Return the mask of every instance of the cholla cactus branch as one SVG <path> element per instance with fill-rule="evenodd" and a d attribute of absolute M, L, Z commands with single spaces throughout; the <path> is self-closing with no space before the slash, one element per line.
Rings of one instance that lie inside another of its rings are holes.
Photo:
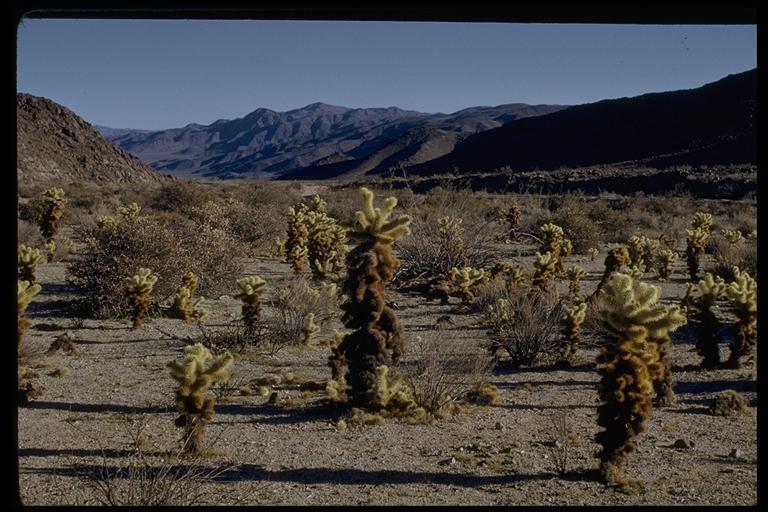
<path fill-rule="evenodd" d="M 574 356 L 578 349 L 581 339 L 581 326 L 585 320 L 587 308 L 587 304 L 583 302 L 571 308 L 566 308 L 562 319 L 564 326 L 564 336 L 566 343 L 564 357 L 569 360 Z"/>
<path fill-rule="evenodd" d="M 686 295 L 683 301 L 683 307 L 686 311 L 688 316 L 693 322 L 693 326 L 697 339 L 696 347 L 699 354 L 704 358 L 701 363 L 702 368 L 713 369 L 720 365 L 719 341 L 718 332 L 722 326 L 712 309 L 713 305 L 723 294 L 725 287 L 725 281 L 720 277 L 715 277 L 710 273 L 706 273 L 703 279 L 699 281 L 698 286 L 688 283 Z M 698 293 L 694 296 L 694 290 Z"/>
<path fill-rule="evenodd" d="M 36 280 L 35 274 L 36 268 L 38 264 L 44 263 L 45 257 L 41 255 L 40 250 L 21 244 L 18 246 L 17 261 L 18 280 L 33 282 Z"/>
<path fill-rule="evenodd" d="M 151 294 L 153 287 L 159 278 L 149 269 L 145 268 L 139 268 L 137 274 L 131 277 L 126 278 L 128 299 L 129 305 L 133 308 L 132 321 L 132 328 L 140 327 L 144 322 L 145 317 L 151 303 Z"/>
<path fill-rule="evenodd" d="M 247 328 L 253 328 L 259 320 L 261 307 L 260 302 L 262 297 L 267 291 L 266 281 L 258 276 L 251 276 L 237 280 L 237 284 L 241 291 L 235 298 L 240 299 L 243 303 L 241 310 L 243 321 Z"/>

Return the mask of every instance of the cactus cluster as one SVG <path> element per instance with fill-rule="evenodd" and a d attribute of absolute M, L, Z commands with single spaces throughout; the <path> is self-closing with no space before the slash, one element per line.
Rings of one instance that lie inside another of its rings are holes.
<path fill-rule="evenodd" d="M 727 363 L 729 367 L 739 368 L 741 364 L 741 358 L 751 356 L 757 339 L 757 282 L 746 271 L 742 271 L 737 267 L 733 267 L 734 281 L 725 286 L 724 293 L 729 301 L 729 309 L 736 316 L 737 320 L 733 326 L 734 334 L 734 339 L 730 347 L 731 351 Z"/>
<path fill-rule="evenodd" d="M 552 223 L 547 223 L 541 226 L 542 236 L 542 245 L 539 252 L 543 254 L 549 252 L 554 265 L 555 274 L 560 277 L 564 272 L 561 257 L 573 254 L 573 245 L 570 240 L 565 239 L 563 229 L 559 226 Z"/>
<path fill-rule="evenodd" d="M 107 215 L 101 216 L 96 217 L 96 223 L 99 229 L 114 229 L 118 226 L 119 222 L 114 217 Z"/>
<path fill-rule="evenodd" d="M 146 314 L 151 304 L 151 294 L 154 286 L 158 279 L 158 276 L 154 275 L 150 269 L 146 268 L 139 268 L 137 274 L 131 277 L 126 278 L 127 285 L 126 288 L 129 306 L 132 308 L 132 328 L 136 328 L 143 325 Z"/>
<path fill-rule="evenodd" d="M 384 364 L 388 356 L 395 362 L 399 361 L 403 353 L 402 327 L 393 310 L 386 302 L 385 285 L 391 279 L 400 262 L 392 254 L 392 246 L 395 241 L 410 233 L 409 226 L 411 219 L 406 214 L 390 218 L 398 200 L 393 197 L 387 198 L 381 208 L 374 208 L 374 193 L 364 187 L 360 189 L 363 200 L 363 209 L 356 213 L 351 235 L 360 241 L 359 245 L 349 252 L 346 259 L 347 273 L 341 289 L 348 299 L 341 307 L 344 312 L 342 320 L 346 327 L 353 330 L 333 350 L 329 360 L 333 380 L 337 382 L 337 394 L 341 400 L 349 399 L 352 404 L 375 408 L 376 380 L 377 368 Z"/>
<path fill-rule="evenodd" d="M 553 257 L 551 252 L 546 252 L 543 254 L 536 252 L 534 266 L 535 270 L 532 280 L 532 285 L 545 292 L 551 291 L 557 267 L 557 260 Z"/>
<path fill-rule="evenodd" d="M 38 284 L 33 284 L 26 280 L 17 280 L 17 342 L 20 342 L 24 334 L 31 324 L 31 322 L 24 316 L 27 308 L 33 297 L 41 291 L 42 287 Z"/>
<path fill-rule="evenodd" d="M 261 306 L 261 297 L 266 293 L 267 289 L 266 281 L 258 276 L 251 276 L 237 280 L 237 285 L 240 289 L 240 293 L 234 296 L 243 302 L 241 309 L 242 319 L 247 329 L 253 329 L 260 318 Z"/>
<path fill-rule="evenodd" d="M 180 414 L 175 421 L 176 426 L 184 429 L 182 443 L 185 453 L 198 453 L 202 451 L 204 431 L 207 425 L 212 419 L 214 415 L 214 398 L 206 395 L 211 385 L 218 382 L 226 382 L 230 376 L 228 370 L 235 358 L 228 352 L 221 356 L 214 358 L 208 349 L 198 343 L 184 348 L 186 356 L 182 363 L 174 360 L 167 363 L 171 375 L 179 384 L 175 394 L 177 410 Z M 206 369 L 205 364 L 210 361 Z"/>
<path fill-rule="evenodd" d="M 652 265 L 657 256 L 657 253 L 660 246 L 660 240 L 656 239 L 652 239 L 643 235 L 633 235 L 629 240 L 627 246 L 630 257 L 630 261 L 629 265 L 636 267 L 643 273 L 648 272 L 652 267 Z"/>
<path fill-rule="evenodd" d="M 621 267 L 629 264 L 631 260 L 629 252 L 626 247 L 619 246 L 609 250 L 604 262 L 605 268 L 604 273 L 596 289 L 592 294 L 591 298 L 597 297 L 602 288 L 613 274 L 621 270 Z"/>
<path fill-rule="evenodd" d="M 171 316 L 175 318 L 179 318 L 188 323 L 196 320 L 200 320 L 206 317 L 208 312 L 201 304 L 204 299 L 202 297 L 194 298 L 194 294 L 197 289 L 198 283 L 198 277 L 192 272 L 187 272 L 182 279 L 182 285 L 178 290 L 174 297 L 174 301 L 171 310 Z"/>
<path fill-rule="evenodd" d="M 450 273 L 450 280 L 454 287 L 455 292 L 458 294 L 464 304 L 468 304 L 474 300 L 475 296 L 476 287 L 481 284 L 489 281 L 489 276 L 484 269 L 477 269 L 469 267 L 464 267 L 460 269 L 453 267 Z"/>
<path fill-rule="evenodd" d="M 566 274 L 569 279 L 569 293 L 575 296 L 579 294 L 580 288 L 580 282 L 585 274 L 585 270 L 581 267 L 576 265 L 572 265 L 566 272 Z"/>
<path fill-rule="evenodd" d="M 604 429 L 596 435 L 596 441 L 602 446 L 599 453 L 601 474 L 609 483 L 624 484 L 622 467 L 627 455 L 636 448 L 635 437 L 644 430 L 644 421 L 651 417 L 654 383 L 664 380 L 665 366 L 659 359 L 658 342 L 669 338 L 669 333 L 685 323 L 685 317 L 677 307 L 664 306 L 657 303 L 660 292 L 660 288 L 642 283 L 635 285 L 630 275 L 615 273 L 605 284 L 598 296 L 596 315 L 601 325 L 611 339 L 604 347 L 598 359 L 600 380 L 599 395 L 602 403 L 598 408 L 598 425 Z"/>
<path fill-rule="evenodd" d="M 117 209 L 117 213 L 125 220 L 129 220 L 136 219 L 139 215 L 141 208 L 135 201 L 126 206 L 119 206 Z"/>
<path fill-rule="evenodd" d="M 464 229 L 462 225 L 464 219 L 457 217 L 445 216 L 438 219 L 438 235 L 442 240 L 442 245 L 453 254 L 463 254 L 465 250 L 465 246 L 463 238 Z"/>
<path fill-rule="evenodd" d="M 311 345 L 313 336 L 321 329 L 316 325 L 314 321 L 315 313 L 309 313 L 306 318 L 306 322 L 302 330 L 303 338 L 302 343 L 306 346 Z"/>
<path fill-rule="evenodd" d="M 306 213 L 308 212 L 308 208 L 303 202 L 288 208 L 288 223 L 287 238 L 285 242 L 285 250 L 286 260 L 297 274 L 304 269 L 306 260 L 308 255 L 308 240 L 309 234 L 305 220 Z"/>
<path fill-rule="evenodd" d="M 743 234 L 738 230 L 734 230 L 722 229 L 721 234 L 730 244 L 735 245 L 744 240 Z"/>
<path fill-rule="evenodd" d="M 60 226 L 60 220 L 64 212 L 64 207 L 67 202 L 63 188 L 54 187 L 44 191 L 42 198 L 45 209 L 40 220 L 40 230 L 43 238 L 50 239 L 58 233 Z"/>
<path fill-rule="evenodd" d="M 581 339 L 581 327 L 586 317 L 587 305 L 584 301 L 570 308 L 565 308 L 564 315 L 562 319 L 564 327 L 565 348 L 564 357 L 569 360 L 574 356 L 578 349 Z"/>
<path fill-rule="evenodd" d="M 707 213 L 697 212 L 694 216 L 691 224 L 692 230 L 686 230 L 687 236 L 686 254 L 688 267 L 691 281 L 695 281 L 698 277 L 698 273 L 701 256 L 705 253 L 706 245 L 711 233 L 712 215 Z"/>
<path fill-rule="evenodd" d="M 599 254 L 599 249 L 597 248 L 592 247 L 587 250 L 587 253 L 590 257 L 590 261 L 594 262 Z"/>
<path fill-rule="evenodd" d="M 677 253 L 669 249 L 662 249 L 657 255 L 657 270 L 660 281 L 668 281 L 672 273 L 672 265 L 677 261 L 678 257 Z"/>
<path fill-rule="evenodd" d="M 306 222 L 308 235 L 307 244 L 307 255 L 312 273 L 316 278 L 321 279 L 329 275 L 336 275 L 342 270 L 346 249 L 345 245 L 346 239 L 346 230 L 337 224 L 336 220 L 328 215 L 325 210 L 325 202 L 321 200 L 319 196 L 315 196 L 315 201 L 312 208 L 306 212 L 304 218 Z"/>
<path fill-rule="evenodd" d="M 36 280 L 35 273 L 37 265 L 45 262 L 45 257 L 41 255 L 40 250 L 21 244 L 18 246 L 17 261 L 17 276 L 18 280 L 33 282 Z"/>
<path fill-rule="evenodd" d="M 492 268 L 490 272 L 491 279 L 495 279 L 501 277 L 503 278 L 509 288 L 517 288 L 522 284 L 524 277 L 524 269 L 520 266 L 513 266 L 505 262 L 497 262 Z"/>
<path fill-rule="evenodd" d="M 703 279 L 695 287 L 692 283 L 688 283 L 686 294 L 683 300 L 683 306 L 688 316 L 692 321 L 697 340 L 696 348 L 700 356 L 704 358 L 701 363 L 702 368 L 710 369 L 718 367 L 721 363 L 718 343 L 720 339 L 717 334 L 722 325 L 712 310 L 714 303 L 722 296 L 726 286 L 724 280 L 720 277 L 715 277 L 710 273 L 706 273 Z"/>

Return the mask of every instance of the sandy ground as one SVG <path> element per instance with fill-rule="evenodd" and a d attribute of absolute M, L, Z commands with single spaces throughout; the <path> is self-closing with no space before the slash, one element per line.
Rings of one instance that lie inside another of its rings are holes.
<path fill-rule="evenodd" d="M 756 369 L 676 372 L 677 407 L 655 410 L 626 466 L 626 474 L 645 483 L 643 492 L 626 494 L 596 481 L 596 418 L 598 374 L 591 365 L 598 351 L 591 347 L 579 353 L 583 364 L 566 370 L 549 367 L 513 369 L 500 363 L 490 380 L 499 388 L 499 403 L 494 406 L 476 406 L 431 426 L 396 423 L 338 431 L 333 413 L 322 405 L 322 393 L 284 390 L 279 395 L 290 402 L 281 408 L 267 405 L 267 397 L 230 393 L 216 404 L 216 415 L 205 434 L 213 449 L 204 462 L 211 467 L 232 464 L 233 468 L 195 490 L 206 491 L 198 504 L 321 505 L 607 505 L 620 504 L 755 505 L 757 500 Z M 179 439 L 173 407 L 174 384 L 164 364 L 182 356 L 184 345 L 200 333 L 196 326 L 160 317 L 133 331 L 126 321 L 69 318 L 66 306 L 71 297 L 65 281 L 66 263 L 55 263 L 39 268 L 38 279 L 44 289 L 27 311 L 33 325 L 27 335 L 31 346 L 42 350 L 67 329 L 76 336 L 77 355 L 56 354 L 41 358 L 51 366 L 37 370 L 46 393 L 29 406 L 18 409 L 19 487 L 25 505 L 94 504 L 94 491 L 86 485 L 87 477 L 106 467 L 115 470 L 128 464 L 132 451 L 131 424 L 146 421 L 143 450 L 152 464 L 160 465 L 171 458 Z M 272 356 L 247 352 L 235 360 L 232 382 L 239 385 L 271 372 L 293 372 L 302 381 L 323 381 L 330 377 L 327 347 L 289 347 Z M 473 315 L 458 312 L 456 298 L 448 305 L 428 304 L 418 295 L 396 295 L 400 317 L 411 336 L 434 327 L 436 318 L 447 313 L 461 325 L 470 325 Z M 747 415 L 719 418 L 706 412 L 710 399 L 725 388 L 739 391 L 750 401 Z M 565 415 L 570 436 L 565 474 L 557 474 L 555 456 L 564 453 L 553 445 L 556 435 L 550 418 Z M 672 361 L 680 366 L 699 363 L 690 334 L 683 328 L 673 338 Z M 239 313 L 239 303 L 231 297 L 207 301 L 212 313 L 205 325 L 224 325 Z M 289 276 L 288 266 L 271 258 L 252 260 L 247 272 L 262 275 L 269 282 Z M 602 265 L 577 256 L 565 260 L 588 268 L 583 287 L 591 292 L 602 271 Z M 683 266 L 678 262 L 676 278 L 663 285 L 664 301 L 675 301 L 684 294 Z M 484 339 L 482 329 L 455 328 L 468 339 Z M 49 375 L 53 368 L 66 366 L 72 372 L 63 378 Z M 670 447 L 678 438 L 694 444 L 689 450 Z M 728 456 L 737 447 L 740 453 L 738 458 Z"/>

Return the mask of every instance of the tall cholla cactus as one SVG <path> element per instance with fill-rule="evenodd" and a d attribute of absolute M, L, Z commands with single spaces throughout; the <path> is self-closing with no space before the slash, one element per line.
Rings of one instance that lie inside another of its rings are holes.
<path fill-rule="evenodd" d="M 566 346 L 564 356 L 567 359 L 571 359 L 577 351 L 581 340 L 581 328 L 586 316 L 587 304 L 583 302 L 570 308 L 566 308 L 562 319 L 564 327 L 563 333 L 566 342 Z"/>
<path fill-rule="evenodd" d="M 664 366 L 659 360 L 656 343 L 650 341 L 668 338 L 670 332 L 685 324 L 686 319 L 677 307 L 670 307 L 657 304 L 660 288 L 643 283 L 633 286 L 632 278 L 626 274 L 616 273 L 608 280 L 598 296 L 596 312 L 597 318 L 611 340 L 607 342 L 598 358 L 600 381 L 599 394 L 602 403 L 598 408 L 598 424 L 605 429 L 596 435 L 596 440 L 602 447 L 599 456 L 601 463 L 601 473 L 608 483 L 625 484 L 622 467 L 626 457 L 636 446 L 634 438 L 644 430 L 644 421 L 651 417 L 652 407 L 653 382 L 663 378 Z"/>
<path fill-rule="evenodd" d="M 253 328 L 256 324 L 260 317 L 260 302 L 261 298 L 267 291 L 266 281 L 258 276 L 251 276 L 237 280 L 237 284 L 242 292 L 234 297 L 240 299 L 243 303 L 241 310 L 243 320 L 246 328 Z"/>
<path fill-rule="evenodd" d="M 24 280 L 17 280 L 17 343 L 21 341 L 26 331 L 30 326 L 31 322 L 25 318 L 25 313 L 27 308 L 33 297 L 41 291 L 42 287 L 38 284 L 32 284 L 28 281 Z"/>
<path fill-rule="evenodd" d="M 325 213 L 325 202 L 316 195 L 314 209 L 307 211 L 304 215 L 307 231 L 307 255 L 313 275 L 320 279 L 324 278 L 328 275 L 337 274 L 343 267 L 343 263 L 346 252 L 345 244 L 346 240 L 346 230 L 337 224 L 336 220 Z"/>
<path fill-rule="evenodd" d="M 214 416 L 214 397 L 206 396 L 209 388 L 214 383 L 227 381 L 230 376 L 228 370 L 235 358 L 228 352 L 221 356 L 214 358 L 208 349 L 199 343 L 184 348 L 186 356 L 183 362 L 171 361 L 167 363 L 171 375 L 179 384 L 176 394 L 176 407 L 180 415 L 175 421 L 176 426 L 185 429 L 182 439 L 182 444 L 186 453 L 199 453 L 203 447 L 203 439 L 205 428 Z M 205 363 L 212 360 L 206 369 Z"/>
<path fill-rule="evenodd" d="M 305 204 L 301 203 L 288 208 L 288 225 L 287 238 L 285 244 L 286 261 L 290 263 L 295 273 L 301 272 L 304 268 L 306 260 L 308 256 L 308 241 L 309 233 L 305 221 L 305 217 L 309 210 Z"/>
<path fill-rule="evenodd" d="M 133 308 L 132 319 L 133 324 L 132 328 L 140 327 L 144 322 L 145 317 L 151 303 L 151 294 L 154 284 L 158 281 L 158 276 L 154 275 L 150 269 L 146 268 L 139 268 L 137 274 L 126 279 L 129 305 Z"/>
<path fill-rule="evenodd" d="M 548 223 L 541 226 L 543 241 L 540 251 L 542 253 L 549 252 L 554 263 L 555 267 L 555 272 L 558 276 L 564 273 L 561 257 L 565 255 L 567 251 L 564 251 L 564 232 L 562 228 L 552 223 Z"/>
<path fill-rule="evenodd" d="M 45 261 L 45 257 L 41 255 L 40 250 L 21 244 L 18 246 L 17 261 L 17 271 L 19 280 L 34 282 L 36 278 L 35 273 L 37 265 Z"/>
<path fill-rule="evenodd" d="M 734 368 L 740 368 L 740 358 L 750 356 L 755 345 L 757 337 L 757 282 L 746 272 L 741 270 L 737 267 L 732 267 L 735 278 L 734 282 L 728 284 L 724 292 L 730 303 L 730 310 L 738 318 L 733 327 L 734 333 L 734 340 L 730 346 L 731 350 L 727 365 Z"/>
<path fill-rule="evenodd" d="M 484 269 L 476 269 L 469 267 L 464 267 L 460 269 L 453 267 L 450 272 L 450 280 L 458 290 L 463 303 L 467 304 L 473 301 L 475 297 L 474 291 L 478 285 L 489 281 L 489 276 Z"/>
<path fill-rule="evenodd" d="M 171 315 L 176 318 L 179 318 L 188 323 L 205 318 L 209 312 L 201 305 L 203 297 L 193 298 L 198 285 L 198 277 L 192 272 L 187 272 L 182 279 L 182 286 L 178 289 L 177 293 L 174 297 L 174 302 L 171 309 Z"/>
<path fill-rule="evenodd" d="M 659 252 L 657 256 L 657 269 L 660 281 L 666 281 L 670 278 L 672 271 L 672 266 L 678 258 L 677 253 L 669 249 L 664 249 Z"/>
<path fill-rule="evenodd" d="M 581 267 L 574 265 L 567 270 L 566 274 L 569 279 L 569 293 L 573 295 L 577 295 L 580 290 L 580 281 L 585 274 L 585 270 Z"/>
<path fill-rule="evenodd" d="M 600 291 L 611 276 L 620 270 L 622 266 L 629 265 L 631 260 L 628 248 L 619 246 L 609 250 L 604 262 L 605 268 L 604 273 L 595 291 L 592 295 L 591 298 L 597 297 Z"/>
<path fill-rule="evenodd" d="M 534 264 L 535 270 L 532 280 L 532 285 L 537 287 L 545 292 L 551 292 L 553 280 L 556 270 L 556 260 L 549 251 L 542 254 L 536 251 Z"/>
<path fill-rule="evenodd" d="M 363 200 L 363 210 L 357 212 L 351 234 L 362 239 L 359 245 L 349 252 L 346 259 L 347 275 L 341 289 L 348 299 L 341 307 L 344 312 L 342 320 L 347 328 L 353 329 L 332 352 L 329 361 L 338 396 L 343 400 L 349 398 L 352 404 L 376 408 L 375 397 L 377 368 L 385 363 L 388 356 L 395 362 L 399 361 L 403 353 L 402 327 L 393 310 L 387 305 L 385 295 L 385 283 L 391 279 L 400 262 L 392 254 L 392 244 L 409 233 L 410 216 L 404 215 L 389 218 L 398 200 L 393 197 L 387 198 L 381 208 L 374 208 L 374 193 L 364 187 L 360 189 Z"/>
<path fill-rule="evenodd" d="M 710 273 L 706 273 L 703 280 L 699 281 L 697 288 L 692 283 L 688 283 L 686 295 L 683 301 L 683 307 L 687 312 L 688 317 L 692 320 L 697 338 L 697 348 L 699 355 L 704 356 L 700 366 L 708 370 L 720 366 L 719 339 L 717 334 L 721 327 L 721 324 L 712 310 L 715 301 L 723 294 L 726 285 L 722 277 L 715 277 Z M 698 292 L 697 296 L 693 295 L 694 289 Z"/>
<path fill-rule="evenodd" d="M 64 207 L 66 203 L 65 194 L 63 188 L 54 187 L 44 191 L 42 197 L 45 209 L 40 220 L 40 230 L 43 238 L 50 239 L 58 233 L 60 226 L 60 220 L 64 212 Z"/>
<path fill-rule="evenodd" d="M 132 202 L 127 206 L 123 207 L 123 206 L 118 207 L 117 210 L 118 214 L 125 220 L 132 220 L 138 218 L 141 208 L 136 202 Z"/>

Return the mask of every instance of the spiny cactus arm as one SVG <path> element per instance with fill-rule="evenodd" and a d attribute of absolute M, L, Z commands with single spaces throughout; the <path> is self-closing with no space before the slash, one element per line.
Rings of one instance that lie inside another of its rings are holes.
<path fill-rule="evenodd" d="M 397 203 L 396 197 L 388 197 L 384 202 L 382 208 L 374 208 L 373 203 L 374 193 L 367 188 L 361 187 L 360 192 L 363 197 L 363 209 L 355 213 L 355 221 L 353 233 L 358 234 L 366 234 L 387 243 L 393 242 L 406 235 L 410 234 L 409 225 L 411 221 L 411 217 L 407 215 L 402 215 L 390 220 L 389 217 Z"/>
<path fill-rule="evenodd" d="M 756 313 L 757 309 L 757 282 L 746 272 L 741 270 L 737 267 L 733 267 L 733 272 L 736 279 L 724 288 L 724 293 L 730 301 L 734 303 L 736 309 L 748 313 Z"/>
<path fill-rule="evenodd" d="M 141 267 L 135 276 L 125 278 L 128 285 L 128 290 L 132 292 L 140 292 L 151 291 L 159 276 L 154 275 L 150 269 Z"/>
<path fill-rule="evenodd" d="M 203 373 L 207 378 L 211 379 L 211 382 L 226 382 L 230 377 L 229 369 L 234 361 L 234 356 L 229 352 L 226 353 L 213 359 L 208 368 Z"/>
<path fill-rule="evenodd" d="M 248 277 L 237 280 L 237 284 L 241 291 L 241 293 L 235 297 L 237 298 L 241 298 L 249 296 L 254 296 L 259 297 L 266 293 L 268 289 L 265 280 L 258 276 L 250 276 Z"/>

